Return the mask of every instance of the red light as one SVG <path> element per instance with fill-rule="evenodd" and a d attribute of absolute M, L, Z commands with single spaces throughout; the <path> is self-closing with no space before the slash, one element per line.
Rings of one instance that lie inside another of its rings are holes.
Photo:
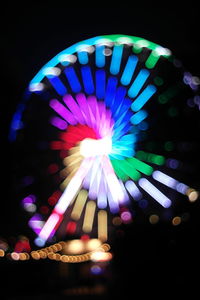
<path fill-rule="evenodd" d="M 67 224 L 66 228 L 66 232 L 69 234 L 74 234 L 76 230 L 76 223 L 72 221 L 71 221 Z"/>
<path fill-rule="evenodd" d="M 48 173 L 52 174 L 56 173 L 59 169 L 57 164 L 50 164 L 48 167 Z"/>

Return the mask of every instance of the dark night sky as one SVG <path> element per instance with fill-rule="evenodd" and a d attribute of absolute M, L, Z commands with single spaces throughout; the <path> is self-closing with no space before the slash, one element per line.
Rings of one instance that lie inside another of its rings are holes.
<path fill-rule="evenodd" d="M 1 183 L 1 201 L 5 203 L 1 204 L 0 221 L 0 236 L 5 236 L 12 228 L 10 219 L 17 219 L 16 211 L 9 212 L 10 204 L 13 203 L 10 179 L 9 145 L 7 138 L 9 123 L 25 87 L 39 69 L 51 58 L 62 50 L 76 42 L 98 35 L 118 33 L 139 36 L 168 48 L 184 63 L 185 67 L 195 75 L 200 77 L 200 67 L 199 10 L 196 5 L 190 6 L 185 4 L 178 7 L 171 6 L 166 2 L 161 2 L 159 7 L 146 4 L 130 8 L 128 4 L 121 7 L 119 3 L 115 2 L 116 9 L 107 8 L 102 2 L 100 8 L 96 7 L 99 1 L 91 6 L 79 7 L 78 1 L 73 3 L 73 5 L 63 4 L 64 1 L 56 1 L 52 2 L 48 1 L 28 1 L 24 4 L 14 6 L 7 4 L 2 8 L 0 21 L 2 61 L 2 76 L 0 121 L 3 123 L 1 127 L 1 137 L 2 163 L 1 174 L 4 174 Z M 183 294 L 185 290 L 191 292 L 197 283 L 192 281 L 190 276 L 196 271 L 199 264 L 197 257 L 198 250 L 197 241 L 197 230 L 194 222 L 191 226 L 185 227 L 184 232 L 166 230 L 164 238 L 160 229 L 154 232 L 148 228 L 145 234 L 142 227 L 134 234 L 135 244 L 140 245 L 135 248 L 134 257 L 132 253 L 133 247 L 128 247 L 126 253 L 130 258 L 131 271 L 129 267 L 129 262 L 121 263 L 124 257 L 123 246 L 119 246 L 119 254 L 114 266 L 116 282 L 111 285 L 119 285 L 122 281 L 122 286 L 119 290 L 123 296 L 123 290 L 131 291 L 130 284 L 132 275 L 138 292 L 147 287 L 146 293 L 153 296 L 155 294 L 162 296 L 168 289 L 169 294 L 172 289 Z M 125 281 L 120 274 L 128 270 L 127 276 L 130 280 Z M 157 291 L 156 280 L 162 288 L 162 293 Z M 129 244 L 130 231 L 123 243 Z M 138 270 L 138 277 L 133 275 L 134 270 Z M 11 270 L 16 273 L 20 271 L 16 267 Z M 140 266 L 138 260 L 145 257 Z M 168 257 L 167 261 L 163 257 Z M 9 230 L 5 229 L 8 225 Z"/>

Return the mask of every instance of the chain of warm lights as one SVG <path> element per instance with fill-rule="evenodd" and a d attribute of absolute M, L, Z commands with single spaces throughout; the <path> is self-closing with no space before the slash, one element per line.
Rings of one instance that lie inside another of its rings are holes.
<path fill-rule="evenodd" d="M 91 251 L 83 254 L 77 255 L 69 255 L 57 253 L 57 252 L 61 251 L 66 247 L 69 242 L 66 242 L 62 241 L 58 243 L 56 243 L 48 247 L 43 248 L 39 250 L 31 251 L 30 254 L 26 252 L 22 252 L 20 253 L 14 252 L 8 253 L 7 252 L 6 257 L 12 260 L 19 261 L 17 260 L 24 261 L 31 259 L 37 260 L 44 259 L 49 258 L 47 259 L 59 261 L 67 263 L 78 263 L 87 261 L 91 260 L 96 261 L 101 261 L 110 260 L 112 255 L 109 253 L 110 247 L 110 245 L 106 243 L 102 244 L 94 250 Z M 0 249 L 0 258 L 5 257 L 5 251 L 2 249 Z"/>

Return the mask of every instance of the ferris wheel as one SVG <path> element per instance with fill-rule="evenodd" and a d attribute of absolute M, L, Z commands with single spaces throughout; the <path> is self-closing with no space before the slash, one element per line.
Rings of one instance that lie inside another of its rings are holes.
<path fill-rule="evenodd" d="M 54 238 L 61 239 L 65 234 L 95 236 L 104 241 L 110 240 L 111 228 L 120 223 L 131 223 L 142 212 L 152 224 L 160 219 L 173 218 L 173 214 L 181 201 L 195 202 L 199 195 L 196 187 L 190 186 L 190 182 L 184 182 L 180 174 L 184 168 L 184 158 L 189 154 L 183 150 L 191 133 L 186 122 L 199 112 L 193 109 L 197 100 L 198 84 L 190 73 L 184 71 L 182 65 L 172 54 L 170 50 L 142 38 L 118 34 L 94 37 L 75 44 L 59 53 L 43 66 L 31 81 L 28 87 L 23 100 L 19 105 L 11 123 L 10 137 L 20 158 L 18 177 L 22 188 L 20 192 L 22 206 L 29 214 L 28 224 L 34 232 L 36 245 L 42 247 Z M 173 222 L 181 222 L 180 216 Z"/>

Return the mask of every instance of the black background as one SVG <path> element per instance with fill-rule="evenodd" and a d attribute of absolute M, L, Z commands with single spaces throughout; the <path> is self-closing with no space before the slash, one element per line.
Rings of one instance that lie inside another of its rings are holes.
<path fill-rule="evenodd" d="M 6 2 L 1 9 L 1 65 L 1 107 L 0 111 L 1 131 L 1 197 L 0 220 L 0 236 L 4 237 L 17 234 L 16 229 L 21 216 L 12 193 L 10 150 L 10 145 L 7 139 L 9 123 L 25 88 L 28 83 L 41 67 L 56 54 L 74 43 L 94 36 L 118 33 L 139 36 L 168 48 L 182 61 L 187 69 L 195 76 L 200 76 L 200 67 L 199 10 L 195 4 L 182 4 L 176 7 L 166 2 L 162 2 L 158 5 L 147 5 L 145 2 L 135 6 L 132 2 L 123 3 L 115 2 L 108 7 L 105 3 L 96 2 L 90 5 L 80 5 L 78 1 L 71 4 L 65 1 L 47 1 L 35 2 L 27 1 L 27 2 L 15 5 Z M 169 227 L 164 225 L 159 227 L 150 227 L 143 225 L 137 228 L 128 230 L 122 242 L 118 240 L 113 248 L 115 255 L 111 268 L 111 274 L 105 280 L 109 297 L 118 295 L 132 298 L 138 295 L 161 299 L 168 295 L 170 300 L 177 294 L 180 298 L 188 292 L 189 299 L 194 299 L 198 290 L 199 248 L 198 212 L 199 206 L 195 205 L 191 214 L 195 218 L 180 228 Z M 24 264 L 2 261 L 0 266 L 1 286 L 8 285 L 6 289 L 0 289 L 0 294 L 5 291 L 4 296 L 0 295 L 2 299 L 58 299 L 59 291 L 70 286 L 76 286 L 77 277 L 81 283 L 77 267 L 72 271 L 73 277 L 70 282 L 60 282 L 58 276 L 56 276 L 57 266 L 53 263 L 28 262 Z M 25 284 L 20 287 L 20 277 Z M 61 296 L 66 300 L 70 296 Z"/>

